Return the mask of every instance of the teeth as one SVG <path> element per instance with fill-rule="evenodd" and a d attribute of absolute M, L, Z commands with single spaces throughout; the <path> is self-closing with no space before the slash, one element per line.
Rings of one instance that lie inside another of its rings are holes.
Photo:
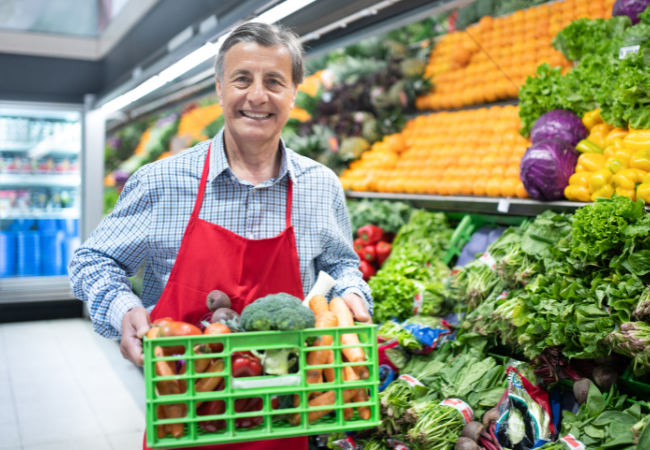
<path fill-rule="evenodd" d="M 265 118 L 271 115 L 269 114 L 257 114 L 249 112 L 242 111 L 243 115 L 244 115 L 250 118 Z"/>

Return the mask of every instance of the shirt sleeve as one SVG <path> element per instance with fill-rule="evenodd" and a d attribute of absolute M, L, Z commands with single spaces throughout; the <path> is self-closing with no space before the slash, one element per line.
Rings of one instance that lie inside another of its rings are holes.
<path fill-rule="evenodd" d="M 120 337 L 122 320 L 127 311 L 136 306 L 143 306 L 141 301 L 132 291 L 128 277 L 134 276 L 147 255 L 147 240 L 152 208 L 148 190 L 146 184 L 146 177 L 149 167 L 145 166 L 130 177 L 120 196 L 112 213 L 105 217 L 89 238 L 75 253 L 69 265 L 70 281 L 74 295 L 87 304 L 95 331 L 104 337 L 115 339 Z"/>
<path fill-rule="evenodd" d="M 369 286 L 363 279 L 359 268 L 360 260 L 353 248 L 351 226 L 345 202 L 345 196 L 342 186 L 336 177 L 334 183 L 334 197 L 332 205 L 332 221 L 333 225 L 328 235 L 322 252 L 316 260 L 316 269 L 317 273 L 321 270 L 329 274 L 337 281 L 331 292 L 332 297 L 343 297 L 348 294 L 353 293 L 362 298 L 371 316 L 373 311 L 373 300 Z"/>

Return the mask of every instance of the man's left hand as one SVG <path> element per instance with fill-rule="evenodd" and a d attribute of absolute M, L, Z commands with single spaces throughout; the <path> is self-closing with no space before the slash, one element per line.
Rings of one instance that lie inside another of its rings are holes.
<path fill-rule="evenodd" d="M 370 324 L 372 323 L 372 319 L 368 311 L 362 298 L 355 294 L 351 293 L 342 298 L 348 307 L 351 311 L 356 321 Z"/>

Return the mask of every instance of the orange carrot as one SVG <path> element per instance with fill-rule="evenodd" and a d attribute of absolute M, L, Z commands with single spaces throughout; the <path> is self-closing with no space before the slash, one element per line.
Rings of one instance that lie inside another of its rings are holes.
<path fill-rule="evenodd" d="M 216 377 L 205 377 L 197 379 L 195 383 L 195 392 L 209 392 L 214 390 L 219 384 L 222 381 L 223 377 L 218 376 Z M 224 371 L 224 363 L 222 359 L 218 359 L 213 361 L 208 368 L 204 373 L 218 373 Z"/>
<path fill-rule="evenodd" d="M 330 300 L 330 310 L 337 315 L 339 322 L 339 326 L 344 327 L 350 327 L 354 326 L 354 321 L 351 313 L 344 300 L 337 297 Z M 366 360 L 365 353 L 361 347 L 351 347 L 342 349 L 342 352 L 350 362 L 361 362 Z M 346 345 L 351 345 L 360 344 L 358 336 L 355 332 L 341 335 L 341 344 Z M 357 366 L 355 369 L 361 379 L 367 379 L 369 376 L 369 372 L 366 366 Z"/>
<path fill-rule="evenodd" d="M 323 369 L 323 374 L 326 382 L 331 382 L 335 381 L 335 373 L 334 368 L 325 368 L 327 369 Z M 326 364 L 330 365 L 334 363 L 334 354 L 332 350 L 327 350 L 327 357 Z"/>
<path fill-rule="evenodd" d="M 172 395 L 181 393 L 181 387 L 176 379 L 157 382 L 156 387 L 161 395 Z M 182 404 L 167 404 L 163 406 L 166 418 L 180 418 L 185 416 Z M 156 376 L 171 376 L 176 375 L 175 370 L 168 363 L 168 361 L 158 361 L 155 365 Z M 182 437 L 184 433 L 184 426 L 181 422 L 170 425 L 172 435 L 176 438 Z M 154 350 L 155 357 L 164 357 L 165 353 L 161 347 L 157 346 Z"/>
<path fill-rule="evenodd" d="M 194 369 L 195 373 L 203 373 L 207 369 L 211 362 L 211 358 L 203 358 L 199 359 L 194 359 Z M 194 354 L 207 354 L 211 353 L 211 350 L 209 344 L 198 344 L 194 346 Z"/>
<path fill-rule="evenodd" d="M 369 398 L 367 392 L 365 388 L 360 388 L 357 393 L 354 397 L 352 401 L 354 403 L 363 402 L 367 402 Z M 356 409 L 361 419 L 365 420 L 369 420 L 371 416 L 371 411 L 369 406 L 358 406 Z"/>
<path fill-rule="evenodd" d="M 350 366 L 346 366 L 342 368 L 342 376 L 344 381 L 357 381 L 358 379 L 356 372 Z M 353 408 L 344 408 L 344 420 L 350 420 L 354 416 L 354 412 Z M 343 392 L 345 396 L 345 393 L 347 390 Z"/>
<path fill-rule="evenodd" d="M 169 425 L 158 425 L 157 428 L 157 435 L 159 439 L 161 439 L 165 437 L 170 431 L 170 429 Z M 165 419 L 166 417 L 163 405 L 157 405 L 156 408 L 156 414 L 158 419 Z"/>
<path fill-rule="evenodd" d="M 309 306 L 312 310 L 316 316 L 325 312 L 329 312 L 329 308 L 326 298 L 318 295 L 311 298 L 309 302 Z"/>
<path fill-rule="evenodd" d="M 336 315 L 328 311 L 325 311 L 317 316 L 315 328 L 325 328 L 336 327 L 338 324 L 338 319 Z M 307 354 L 307 365 L 322 365 L 327 364 L 328 353 L 332 350 L 322 350 L 320 351 L 312 351 Z M 318 382 L 322 382 L 322 369 L 315 369 L 307 371 L 307 384 L 314 384 Z M 333 339 L 331 335 L 323 335 L 316 340 L 314 347 L 321 346 L 331 346 L 333 342 Z"/>

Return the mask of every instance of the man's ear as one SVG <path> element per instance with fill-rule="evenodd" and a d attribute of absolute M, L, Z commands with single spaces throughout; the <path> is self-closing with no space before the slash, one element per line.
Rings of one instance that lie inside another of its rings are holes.
<path fill-rule="evenodd" d="M 218 98 L 219 104 L 222 104 L 222 88 L 220 79 L 217 77 L 215 77 L 216 85 L 216 91 Z"/>
<path fill-rule="evenodd" d="M 298 90 L 298 86 L 295 86 L 293 92 L 292 97 L 291 108 L 292 110 L 295 106 L 295 103 L 297 95 Z"/>

